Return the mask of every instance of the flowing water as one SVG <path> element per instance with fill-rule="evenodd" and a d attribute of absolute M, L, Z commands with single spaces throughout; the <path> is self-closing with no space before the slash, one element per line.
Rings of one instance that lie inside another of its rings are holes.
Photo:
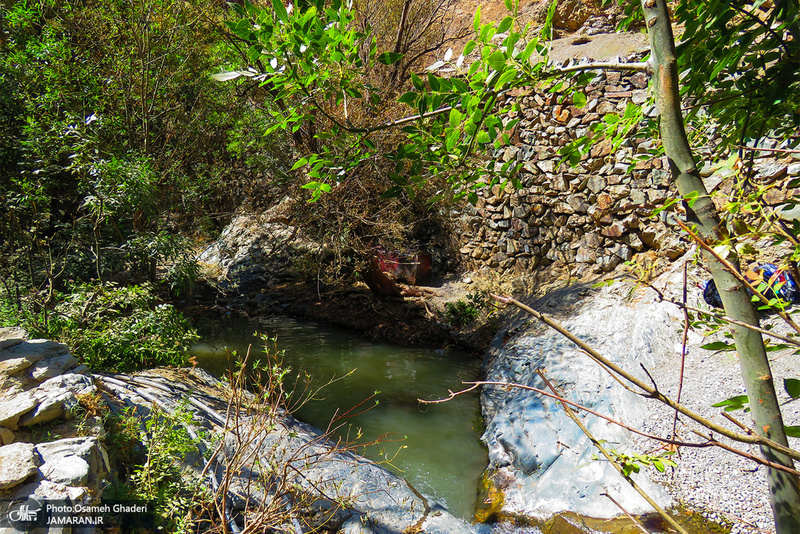
<path fill-rule="evenodd" d="M 200 365 L 216 376 L 226 375 L 232 349 L 243 355 L 250 344 L 255 349 L 264 345 L 254 332 L 277 338 L 277 348 L 285 352 L 284 365 L 310 374 L 315 385 L 320 386 L 334 378 L 345 377 L 323 388 L 318 400 L 307 403 L 294 416 L 325 430 L 335 416 L 350 412 L 336 422 L 345 424 L 336 432 L 341 438 L 351 438 L 360 432 L 362 442 L 380 441 L 377 445 L 368 447 L 362 454 L 394 470 L 408 480 L 418 491 L 446 505 L 455 515 L 468 519 L 472 517 L 480 474 L 487 464 L 486 450 L 478 440 L 483 430 L 477 393 L 461 395 L 446 403 L 420 405 L 416 399 L 437 399 L 463 388 L 462 381 L 477 380 L 479 372 L 479 359 L 459 351 L 406 347 L 370 342 L 351 332 L 284 317 L 273 317 L 257 322 L 216 327 L 193 352 Z"/>

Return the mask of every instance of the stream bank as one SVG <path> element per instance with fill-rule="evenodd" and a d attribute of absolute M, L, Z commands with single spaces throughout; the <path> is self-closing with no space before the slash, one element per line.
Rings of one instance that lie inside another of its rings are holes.
<path fill-rule="evenodd" d="M 192 450 L 179 455 L 182 484 L 163 496 L 171 502 L 135 501 L 138 513 L 150 521 L 147 532 L 155 531 L 154 507 L 180 505 L 179 497 L 189 499 L 197 487 L 205 488 L 205 504 L 217 503 L 204 513 L 201 500 L 185 511 L 206 519 L 208 527 L 223 522 L 235 533 L 247 525 L 297 534 L 322 530 L 347 534 L 391 534 L 399 532 L 428 532 L 434 534 L 471 534 L 471 527 L 419 493 L 402 478 L 330 441 L 328 435 L 291 417 L 268 397 L 252 395 L 233 384 L 225 385 L 199 369 L 159 369 L 133 375 L 92 375 L 80 367 L 64 345 L 44 340 L 28 340 L 24 331 L 0 328 L 0 375 L 2 411 L 0 457 L 0 527 L 5 532 L 25 532 L 38 525 L 38 532 L 83 532 L 71 525 L 108 525 L 114 520 L 102 505 L 120 500 L 107 493 L 109 482 L 126 485 L 123 474 L 130 474 L 138 442 L 153 450 L 159 439 L 157 421 L 186 421 L 180 424 L 192 437 Z M 106 430 L 108 409 L 120 420 L 138 421 L 141 431 L 129 446 L 122 445 L 121 436 Z M 43 508 L 48 501 L 56 501 L 69 511 Z M 65 518 L 67 525 L 48 526 L 51 518 Z"/>

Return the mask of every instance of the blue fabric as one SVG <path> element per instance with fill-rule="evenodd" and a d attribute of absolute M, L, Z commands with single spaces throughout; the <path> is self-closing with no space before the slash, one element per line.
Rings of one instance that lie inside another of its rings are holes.
<path fill-rule="evenodd" d="M 782 270 L 773 264 L 763 264 L 754 270 L 762 272 L 762 280 L 770 286 L 764 291 L 764 295 L 768 298 L 772 299 L 777 297 L 787 302 L 794 303 L 800 303 L 800 290 L 797 283 L 788 271 Z M 720 295 L 713 280 L 707 280 L 703 287 L 703 297 L 706 303 L 712 306 L 722 308 L 722 303 Z"/>

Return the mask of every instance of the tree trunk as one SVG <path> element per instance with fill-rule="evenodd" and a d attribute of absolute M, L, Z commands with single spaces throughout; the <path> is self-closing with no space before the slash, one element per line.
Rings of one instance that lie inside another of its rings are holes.
<path fill-rule="evenodd" d="M 660 115 L 660 131 L 672 173 L 681 196 L 699 195 L 692 208 L 687 210 L 689 220 L 696 225 L 703 239 L 713 242 L 719 222 L 713 203 L 697 171 L 685 131 L 681 112 L 675 44 L 665 0 L 642 0 L 650 40 L 655 96 Z M 784 445 L 788 444 L 761 333 L 732 324 L 731 329 L 739 356 L 740 367 L 757 433 Z M 797 477 L 778 470 L 768 469 L 768 477 L 773 513 L 778 534 L 800 534 L 800 481 Z M 705 258 L 721 297 L 726 315 L 743 323 L 758 326 L 758 319 L 748 293 L 738 280 L 709 254 Z M 768 448 L 762 446 L 762 454 L 768 460 L 790 467 L 794 467 L 791 459 Z M 736 257 L 729 257 L 733 264 L 739 266 Z"/>

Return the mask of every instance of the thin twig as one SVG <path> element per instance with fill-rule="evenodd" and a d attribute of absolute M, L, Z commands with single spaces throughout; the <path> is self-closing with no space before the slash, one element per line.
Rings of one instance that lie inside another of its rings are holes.
<path fill-rule="evenodd" d="M 529 390 L 568 405 L 577 410 L 581 410 L 600 418 L 640 436 L 669 445 L 680 447 L 705 448 L 713 446 L 723 448 L 728 451 L 743 457 L 771 467 L 791 473 L 794 471 L 778 464 L 769 463 L 744 451 L 727 445 L 723 446 L 719 441 L 705 437 L 707 441 L 700 443 L 682 441 L 674 438 L 665 438 L 636 429 L 610 417 L 606 416 L 591 409 L 562 397 L 534 387 L 516 383 L 493 381 L 486 381 L 464 382 L 471 387 L 455 392 L 448 390 L 448 398 L 433 400 L 417 399 L 420 404 L 434 404 L 448 402 L 457 396 L 474 391 L 478 387 L 488 385 Z M 751 435 L 755 435 L 753 431 L 735 419 L 725 412 L 721 414 Z"/>
<path fill-rule="evenodd" d="M 551 318 L 510 297 L 490 295 L 500 302 L 513 305 L 533 316 L 560 333 L 579 347 L 596 362 L 600 363 L 629 382 L 647 393 L 649 397 L 659 401 L 676 410 L 705 427 L 735 441 L 746 443 L 753 443 L 765 446 L 782 453 L 792 458 L 800 460 L 800 452 L 769 439 L 758 435 L 743 435 L 716 424 L 710 421 L 652 388 L 641 380 L 613 363 Z"/>
<path fill-rule="evenodd" d="M 752 325 L 736 320 L 724 315 L 694 307 L 688 305 L 684 306 L 679 303 L 666 299 L 665 300 L 687 310 L 692 311 L 713 317 L 720 320 L 756 331 L 763 334 L 796 346 L 800 346 L 800 340 L 792 338 Z"/>
<path fill-rule="evenodd" d="M 787 149 L 775 148 L 755 147 L 751 147 L 740 145 L 733 145 L 732 148 L 736 148 L 741 150 L 754 151 L 776 152 L 787 153 L 800 153 L 800 149 Z"/>
<path fill-rule="evenodd" d="M 635 491 L 641 495 L 666 522 L 680 534 L 688 534 L 675 520 L 652 499 L 630 476 L 625 473 L 620 465 L 594 436 L 590 432 L 575 414 L 567 403 L 561 403 L 566 414 L 570 417 L 593 444 L 598 449 L 614 468 L 631 486 Z M 560 396 L 558 392 L 545 376 L 541 370 L 537 370 L 537 372 L 551 390 L 555 394 Z"/>
<path fill-rule="evenodd" d="M 647 530 L 642 526 L 640 522 L 633 517 L 622 505 L 609 494 L 606 492 L 599 494 L 606 497 L 614 503 L 644 534 L 649 534 Z"/>
<path fill-rule="evenodd" d="M 646 62 L 627 63 L 621 62 L 598 62 L 592 63 L 556 68 L 546 74 L 548 76 L 555 76 L 571 72 L 585 70 L 608 70 L 625 71 L 650 72 L 650 64 Z"/>
<path fill-rule="evenodd" d="M 535 387 L 516 383 L 512 383 L 493 381 L 478 381 L 476 382 L 462 382 L 465 384 L 472 384 L 471 387 L 455 392 L 448 390 L 449 395 L 446 399 L 430 400 L 417 399 L 419 403 L 426 404 L 432 404 L 448 402 L 455 397 L 472 391 L 481 386 L 488 385 L 528 390 L 555 400 L 562 403 L 566 403 L 575 409 L 583 411 L 600 418 L 629 431 L 647 438 L 672 445 L 699 448 L 711 446 L 711 444 L 705 443 L 684 442 L 665 438 L 636 429 L 610 417 L 602 414 L 582 405 Z"/>
<path fill-rule="evenodd" d="M 706 435 L 696 430 L 692 430 L 693 433 L 707 440 L 713 445 L 745 457 L 755 462 L 777 470 L 783 471 L 796 476 L 800 476 L 800 471 L 794 469 L 765 459 L 734 448 L 724 443 L 715 440 L 712 435 Z"/>
<path fill-rule="evenodd" d="M 685 364 L 687 349 L 688 333 L 690 325 L 688 312 L 686 308 L 687 298 L 687 268 L 688 260 L 685 259 L 683 263 L 683 275 L 682 298 L 684 322 L 682 337 L 681 360 L 678 388 L 676 399 L 677 404 L 681 402 L 681 398 L 684 380 Z M 676 410 L 674 415 L 673 424 L 672 436 L 675 440 L 678 420 L 678 411 Z"/>
<path fill-rule="evenodd" d="M 743 430 L 748 433 L 752 433 L 752 430 L 742 423 L 736 419 L 727 412 L 725 411 L 724 411 L 720 413 L 727 419 Z"/>

